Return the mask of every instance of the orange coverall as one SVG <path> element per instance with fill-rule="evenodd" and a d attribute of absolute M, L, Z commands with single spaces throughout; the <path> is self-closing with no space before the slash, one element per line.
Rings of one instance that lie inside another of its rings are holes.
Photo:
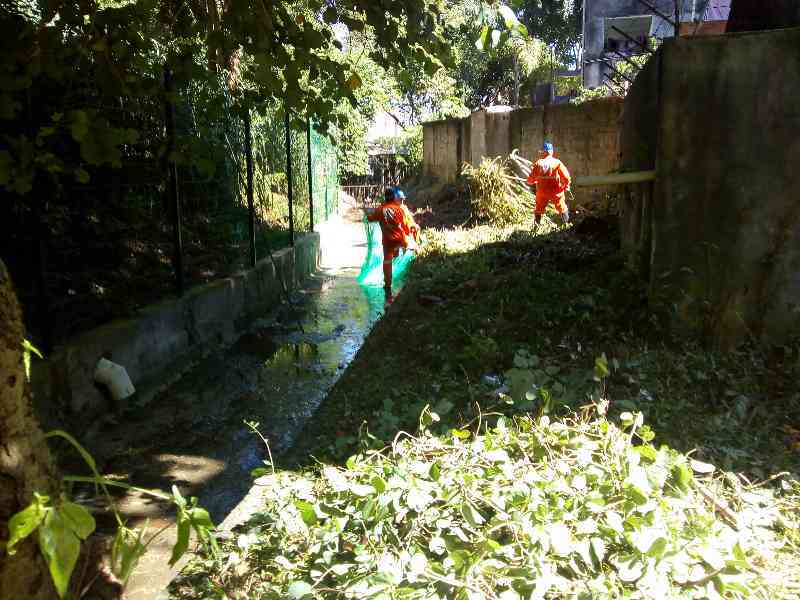
<path fill-rule="evenodd" d="M 409 242 L 416 246 L 418 232 L 418 228 L 412 216 L 406 207 L 397 201 L 389 201 L 382 204 L 368 215 L 368 220 L 379 223 L 382 232 L 384 284 L 387 289 L 391 289 L 392 281 L 392 259 L 397 256 L 401 247 L 405 248 L 409 247 Z"/>
<path fill-rule="evenodd" d="M 547 204 L 551 201 L 559 214 L 564 214 L 567 209 L 564 200 L 564 193 L 571 183 L 571 177 L 569 171 L 563 163 L 552 155 L 549 155 L 536 161 L 533 165 L 527 180 L 528 185 L 536 185 L 536 198 L 535 215 L 544 214 Z"/>

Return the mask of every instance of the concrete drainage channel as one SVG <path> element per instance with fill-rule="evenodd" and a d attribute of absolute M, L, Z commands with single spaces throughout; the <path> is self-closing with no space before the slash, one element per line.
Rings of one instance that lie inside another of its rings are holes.
<path fill-rule="evenodd" d="M 383 312 L 383 289 L 365 288 L 355 282 L 366 252 L 363 224 L 339 221 L 320 226 L 322 268 L 293 294 L 294 314 L 285 306 L 254 319 L 236 340 L 196 359 L 183 375 L 160 389 L 144 407 L 126 412 L 116 425 L 108 423 L 95 433 L 91 449 L 100 457 L 106 473 L 118 476 L 139 487 L 167 489 L 176 484 L 184 496 L 194 495 L 224 529 L 243 520 L 257 508 L 257 494 L 248 493 L 253 483 L 249 471 L 261 465 L 267 451 L 243 421 L 258 421 L 274 456 L 289 450 L 304 425 L 360 348 L 369 330 Z M 176 534 L 169 505 L 135 493 L 121 495 L 118 505 L 130 525 L 142 526 L 148 520 L 148 531 L 166 530 L 145 554 L 129 582 L 124 598 L 139 600 L 167 597 L 165 588 L 182 565 L 170 570 L 168 562 Z"/>

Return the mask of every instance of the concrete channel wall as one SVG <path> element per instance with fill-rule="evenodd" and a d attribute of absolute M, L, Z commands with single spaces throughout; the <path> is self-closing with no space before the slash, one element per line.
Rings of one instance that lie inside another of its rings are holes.
<path fill-rule="evenodd" d="M 652 185 L 630 186 L 622 209 L 621 224 L 624 251 L 649 283 L 651 299 L 663 301 L 677 309 L 678 323 L 703 330 L 721 347 L 731 347 L 750 337 L 777 344 L 800 335 L 800 204 L 800 110 L 797 99 L 800 94 L 800 28 L 773 31 L 667 41 L 636 80 L 625 102 L 622 160 L 624 170 L 657 169 L 657 181 Z"/>
<path fill-rule="evenodd" d="M 424 153 L 423 162 L 425 174 L 449 182 L 455 181 L 464 162 L 478 165 L 482 159 L 507 155 L 514 149 L 530 160 L 535 160 L 544 140 L 550 139 L 556 146 L 556 156 L 563 160 L 574 176 L 604 175 L 618 170 L 620 153 L 620 131 L 623 101 L 618 98 L 603 98 L 576 105 L 569 104 L 501 111 L 480 110 L 465 118 L 424 123 Z M 582 188 L 574 191 L 579 203 L 589 203 L 607 190 Z"/>
<path fill-rule="evenodd" d="M 33 360 L 31 380 L 37 414 L 45 428 L 62 427 L 80 437 L 106 415 L 124 410 L 125 406 L 115 406 L 111 400 L 92 380 L 98 359 L 105 357 L 124 366 L 139 394 L 156 390 L 155 382 L 166 381 L 180 374 L 181 366 L 213 345 L 233 342 L 252 318 L 278 305 L 282 301 L 281 276 L 290 291 L 318 268 L 320 260 L 320 237 L 317 232 L 298 237 L 294 247 L 274 252 L 275 266 L 269 257 L 260 260 L 254 268 L 189 290 L 183 297 L 164 301 L 141 309 L 135 318 L 115 321 L 74 337 L 58 348 L 44 361 Z M 143 405 L 148 400 L 140 396 L 134 400 Z"/>

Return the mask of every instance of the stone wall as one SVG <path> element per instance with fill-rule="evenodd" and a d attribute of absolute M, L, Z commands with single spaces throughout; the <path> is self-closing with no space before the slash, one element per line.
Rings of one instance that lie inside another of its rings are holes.
<path fill-rule="evenodd" d="M 602 175 L 619 170 L 619 146 L 620 126 L 623 103 L 620 98 L 604 98 L 577 105 L 552 105 L 544 107 L 525 108 L 504 112 L 477 111 L 465 119 L 426 123 L 424 127 L 424 157 L 425 173 L 452 183 L 458 173 L 456 166 L 466 162 L 477 165 L 482 158 L 506 155 L 516 148 L 522 156 L 534 161 L 545 139 L 551 140 L 556 148 L 555 154 L 564 161 L 573 176 Z M 574 190 L 578 203 L 589 203 L 608 190 L 582 188 Z"/>
<path fill-rule="evenodd" d="M 672 40 L 663 45 L 650 67 L 638 78 L 625 103 L 623 165 L 635 168 L 655 164 L 658 177 L 651 194 L 631 193 L 622 220 L 623 241 L 635 264 L 644 265 L 652 299 L 660 299 L 677 308 L 678 322 L 704 329 L 718 345 L 729 348 L 747 337 L 777 344 L 800 334 L 800 215 L 797 198 L 800 182 L 800 111 L 796 102 L 800 88 L 800 28 L 779 31 Z M 637 126 L 655 121 L 657 128 Z"/>
<path fill-rule="evenodd" d="M 38 416 L 46 429 L 61 427 L 81 436 L 99 419 L 124 407 L 114 406 L 92 379 L 98 359 L 105 357 L 124 366 L 140 395 L 136 404 L 147 403 L 141 394 L 155 390 L 154 383 L 180 373 L 179 365 L 211 345 L 233 342 L 249 319 L 279 304 L 282 298 L 281 277 L 290 289 L 316 270 L 319 264 L 320 241 L 318 233 L 311 233 L 298 238 L 294 246 L 274 253 L 275 265 L 268 257 L 247 271 L 191 289 L 185 296 L 146 307 L 135 318 L 115 321 L 75 337 L 56 349 L 45 361 L 33 361 L 31 382 Z"/>

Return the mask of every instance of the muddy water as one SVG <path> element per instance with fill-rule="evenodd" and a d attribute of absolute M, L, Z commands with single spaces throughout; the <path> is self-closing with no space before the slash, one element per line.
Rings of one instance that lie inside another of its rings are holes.
<path fill-rule="evenodd" d="M 166 489 L 176 484 L 184 495 L 194 495 L 219 523 L 245 495 L 251 484 L 250 470 L 262 466 L 267 454 L 264 443 L 247 428 L 243 420 L 260 422 L 259 429 L 268 440 L 273 456 L 289 450 L 299 432 L 358 350 L 371 327 L 383 311 L 383 289 L 362 287 L 355 281 L 366 252 L 363 225 L 339 221 L 322 226 L 323 269 L 294 299 L 296 310 L 283 309 L 256 320 L 233 346 L 209 354 L 134 417 L 104 434 L 106 450 L 105 470 L 139 486 Z M 166 532 L 144 557 L 128 586 L 126 598 L 141 600 L 160 597 L 172 574 L 167 564 L 174 535 L 169 507 L 146 496 L 130 493 L 122 497 L 119 505 L 130 522 L 142 524 L 147 518 L 151 532 L 165 526 Z"/>

